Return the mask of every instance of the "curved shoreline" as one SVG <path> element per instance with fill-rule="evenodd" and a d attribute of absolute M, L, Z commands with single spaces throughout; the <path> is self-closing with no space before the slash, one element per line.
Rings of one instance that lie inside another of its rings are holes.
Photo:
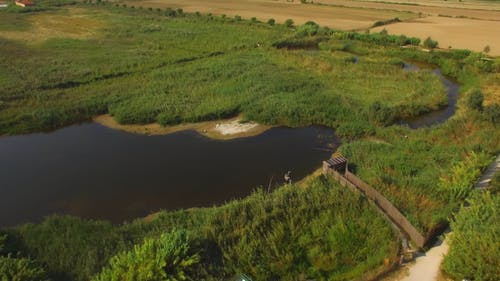
<path fill-rule="evenodd" d="M 109 128 L 124 131 L 130 133 L 154 136 L 155 135 L 166 135 L 180 131 L 193 130 L 206 137 L 218 140 L 228 140 L 255 136 L 263 133 L 273 127 L 252 122 L 243 123 L 242 115 L 229 119 L 192 123 L 186 123 L 170 126 L 163 126 L 158 123 L 142 124 L 120 124 L 109 114 L 96 116 L 91 120 Z"/>

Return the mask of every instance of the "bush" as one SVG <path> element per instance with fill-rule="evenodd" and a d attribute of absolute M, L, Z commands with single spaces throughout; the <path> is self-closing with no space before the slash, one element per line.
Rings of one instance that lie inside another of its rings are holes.
<path fill-rule="evenodd" d="M 423 46 L 429 49 L 433 49 L 437 47 L 438 47 L 438 42 L 436 41 L 431 39 L 431 37 L 428 37 L 424 40 L 423 45 Z"/>
<path fill-rule="evenodd" d="M 241 21 L 242 19 L 242 17 L 238 15 L 237 15 L 234 17 L 236 21 Z"/>
<path fill-rule="evenodd" d="M 275 20 L 272 18 L 268 20 L 267 23 L 272 26 L 276 25 L 275 24 Z"/>
<path fill-rule="evenodd" d="M 99 281 L 119 281 L 123 280 L 146 281 L 152 281 L 189 280 L 190 272 L 200 261 L 199 254 L 191 252 L 190 241 L 186 231 L 174 230 L 167 234 L 162 234 L 159 239 L 146 239 L 143 244 L 134 246 L 133 251 L 123 252 L 111 258 L 109 267 L 104 269 L 94 280 Z"/>
<path fill-rule="evenodd" d="M 482 93 L 481 91 L 476 89 L 477 90 L 472 91 L 467 100 L 467 106 L 471 109 L 481 111 L 483 108 L 483 102 L 484 98 Z"/>
<path fill-rule="evenodd" d="M 393 123 L 396 117 L 394 111 L 390 108 L 381 104 L 381 103 L 377 101 L 372 104 L 369 109 L 368 114 L 369 119 L 372 124 L 381 126 L 385 126 L 389 125 Z"/>
<path fill-rule="evenodd" d="M 285 22 L 285 26 L 288 27 L 293 27 L 294 23 L 295 22 L 291 19 L 287 19 Z"/>
<path fill-rule="evenodd" d="M 500 206 L 500 196 L 487 193 L 477 194 L 469 201 L 470 206 L 462 208 L 451 223 L 452 232 L 450 240 L 450 249 L 448 255 L 444 258 L 443 269 L 457 280 L 477 280 L 492 281 L 497 280 L 500 275 L 500 254 L 498 240 L 498 236 L 500 233 L 500 218 L 499 214 Z"/>
<path fill-rule="evenodd" d="M 175 17 L 176 15 L 176 11 L 171 8 L 166 8 L 165 15 L 169 17 Z"/>
<path fill-rule="evenodd" d="M 298 27 L 296 32 L 296 36 L 300 37 L 309 36 L 313 36 L 317 34 L 320 27 L 319 26 L 319 25 L 312 21 L 309 21 L 305 23 L 305 24 Z"/>
<path fill-rule="evenodd" d="M 496 104 L 491 105 L 487 106 L 484 109 L 483 115 L 485 119 L 486 120 L 496 125 L 500 124 L 500 105 Z"/>
<path fill-rule="evenodd" d="M 10 254 L 5 257 L 0 256 L 0 280 L 11 281 L 39 281 L 48 280 L 44 269 L 38 266 L 35 262 L 30 259 L 26 258 L 14 258 Z"/>

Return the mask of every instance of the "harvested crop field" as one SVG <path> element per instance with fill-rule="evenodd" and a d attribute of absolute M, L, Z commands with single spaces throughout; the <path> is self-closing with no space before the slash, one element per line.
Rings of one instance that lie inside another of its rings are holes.
<path fill-rule="evenodd" d="M 468 3 L 462 2 L 458 2 L 454 3 L 450 1 L 440 3 L 435 1 L 429 1 L 421 0 L 412 2 L 420 2 L 414 4 L 407 2 L 397 0 L 395 1 L 384 2 L 367 0 L 363 1 L 343 0 L 318 0 L 313 2 L 316 3 L 330 5 L 352 7 L 360 7 L 374 9 L 380 9 L 400 11 L 410 11 L 416 13 L 421 13 L 425 15 L 444 15 L 456 17 L 462 17 L 492 20 L 500 20 L 500 2 L 472 2 Z"/>
<path fill-rule="evenodd" d="M 500 28 L 500 3 L 488 3 L 483 1 L 461 2 L 451 2 L 448 6 L 436 1 L 426 0 L 399 2 L 357 1 L 347 0 L 318 0 L 311 4 L 303 4 L 298 1 L 293 2 L 264 0 L 243 0 L 239 1 L 223 0 L 146 0 L 144 1 L 127 1 L 129 5 L 159 8 L 181 8 L 188 12 L 198 12 L 232 16 L 238 15 L 248 19 L 254 17 L 262 21 L 273 18 L 279 22 L 283 22 L 290 17 L 297 24 L 302 24 L 310 20 L 314 21 L 321 25 L 343 30 L 364 30 L 369 28 L 377 21 L 383 21 L 397 17 L 404 22 L 377 27 L 372 31 L 379 31 L 385 28 L 391 33 L 419 37 L 423 39 L 429 36 L 438 41 L 441 48 L 465 48 L 481 52 L 486 45 L 490 46 L 490 55 L 500 55 L 500 39 L 497 35 Z"/>
<path fill-rule="evenodd" d="M 283 22 L 287 19 L 291 18 L 298 24 L 302 24 L 308 21 L 312 20 L 321 25 L 343 30 L 366 29 L 373 25 L 376 21 L 387 20 L 397 17 L 403 20 L 416 17 L 413 13 L 397 11 L 344 7 L 320 5 L 301 4 L 299 1 L 295 2 L 256 0 L 243 0 L 239 1 L 225 0 L 147 0 L 143 1 L 128 1 L 127 3 L 131 5 L 158 8 L 170 7 L 173 8 L 181 8 L 188 12 L 195 12 L 210 13 L 218 15 L 224 14 L 230 16 L 238 15 L 248 19 L 255 17 L 262 22 L 272 18 L 279 22 Z"/>
<path fill-rule="evenodd" d="M 497 35 L 500 30 L 500 21 L 489 21 L 458 18 L 440 17 L 433 16 L 429 17 L 417 19 L 411 21 L 398 23 L 382 27 L 374 28 L 373 31 L 380 31 L 385 28 L 389 33 L 398 34 L 403 34 L 423 38 L 430 36 L 434 39 L 438 40 L 440 49 L 449 47 L 461 49 L 470 49 L 476 51 L 482 51 L 485 46 L 489 46 L 490 50 L 489 54 L 496 56 L 500 55 L 500 37 Z"/>

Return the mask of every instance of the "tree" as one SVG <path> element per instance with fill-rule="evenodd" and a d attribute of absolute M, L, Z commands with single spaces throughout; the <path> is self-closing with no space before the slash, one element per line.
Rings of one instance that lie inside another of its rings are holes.
<path fill-rule="evenodd" d="M 285 26 L 288 27 L 293 27 L 294 23 L 295 22 L 291 19 L 287 19 L 285 22 Z"/>
<path fill-rule="evenodd" d="M 434 40 L 430 37 L 428 37 L 424 40 L 423 45 L 423 46 L 429 49 L 433 49 L 437 47 L 438 46 L 438 42 Z"/>
<path fill-rule="evenodd" d="M 272 26 L 276 25 L 275 24 L 275 20 L 272 18 L 268 20 L 267 23 Z"/>
<path fill-rule="evenodd" d="M 136 245 L 132 251 L 123 252 L 111 258 L 109 267 L 105 268 L 94 280 L 99 281 L 164 281 L 191 280 L 190 276 L 195 266 L 199 263 L 200 259 L 198 254 L 192 252 L 189 237 L 185 230 L 174 230 L 169 233 L 162 234 L 159 239 L 146 239 L 142 245 Z"/>
<path fill-rule="evenodd" d="M 319 25 L 312 21 L 309 21 L 299 27 L 298 28 L 296 34 L 298 36 L 313 36 L 317 34 L 320 27 L 319 26 Z"/>
<path fill-rule="evenodd" d="M 467 100 L 467 104 L 470 109 L 481 111 L 483 108 L 483 102 L 484 98 L 482 93 L 481 91 L 476 89 L 477 90 L 472 91 Z"/>

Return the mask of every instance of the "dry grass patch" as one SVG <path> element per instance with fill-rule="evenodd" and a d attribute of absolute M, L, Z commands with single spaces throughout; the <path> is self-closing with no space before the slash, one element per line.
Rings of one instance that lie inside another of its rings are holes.
<path fill-rule="evenodd" d="M 500 36 L 497 35 L 500 28 L 500 21 L 472 20 L 474 19 L 439 17 L 435 16 L 425 17 L 406 22 L 402 22 L 372 29 L 373 31 L 378 32 L 385 28 L 390 33 L 418 37 L 423 39 L 429 36 L 438 41 L 441 48 L 447 48 L 449 47 L 461 49 L 468 49 L 480 52 L 488 45 L 491 49 L 489 54 L 496 56 L 500 55 Z"/>
<path fill-rule="evenodd" d="M 52 38 L 60 38 L 87 39 L 93 37 L 98 33 L 98 29 L 104 24 L 99 20 L 94 18 L 83 9 L 75 8 L 71 8 L 61 12 L 56 12 L 38 13 L 27 16 L 26 20 L 30 27 L 25 30 L 12 30 L 0 31 L 0 36 L 9 39 L 22 41 L 30 43 L 40 43 Z"/>

